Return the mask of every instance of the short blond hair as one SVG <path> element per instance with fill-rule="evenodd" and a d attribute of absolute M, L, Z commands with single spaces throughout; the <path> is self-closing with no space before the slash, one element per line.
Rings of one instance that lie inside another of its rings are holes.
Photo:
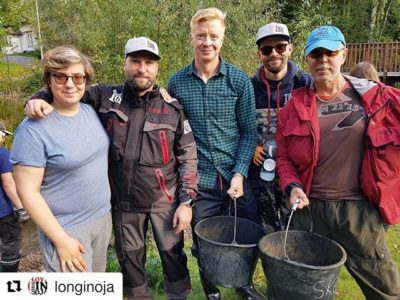
<path fill-rule="evenodd" d="M 215 20 L 219 20 L 221 23 L 224 29 L 225 29 L 225 23 L 226 13 L 222 12 L 221 10 L 217 8 L 211 7 L 212 8 L 207 8 L 198 10 L 194 15 L 191 20 L 190 25 L 191 30 L 193 29 L 195 25 L 201 22 L 211 21 Z"/>
<path fill-rule="evenodd" d="M 51 80 L 50 78 L 51 74 L 58 71 L 66 68 L 73 64 L 80 63 L 83 65 L 86 78 L 86 83 L 90 83 L 93 78 L 94 74 L 94 70 L 92 65 L 88 57 L 83 54 L 75 48 L 71 46 L 58 46 L 60 47 L 53 48 L 47 51 L 44 55 L 42 63 L 43 74 L 42 75 L 42 79 L 44 83 L 49 88 Z"/>

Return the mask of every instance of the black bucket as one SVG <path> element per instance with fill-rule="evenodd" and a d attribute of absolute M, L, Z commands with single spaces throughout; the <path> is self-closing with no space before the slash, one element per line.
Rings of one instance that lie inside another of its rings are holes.
<path fill-rule="evenodd" d="M 258 242 L 266 233 L 263 227 L 246 219 L 236 218 L 237 224 L 236 240 L 237 244 L 232 244 L 234 232 L 234 217 L 228 216 L 217 216 L 205 219 L 197 223 L 194 230 L 198 238 L 200 261 L 205 278 L 213 284 L 225 287 L 242 287 L 250 282 L 259 256 Z"/>
<path fill-rule="evenodd" d="M 284 253 L 284 246 L 285 232 L 275 232 L 264 237 L 259 241 L 259 246 L 263 269 L 268 281 L 268 300 L 278 299 L 281 300 L 334 299 L 337 282 L 341 267 L 346 262 L 346 253 L 342 246 L 336 242 L 320 235 L 314 233 L 301 231 L 289 231 L 287 236 L 286 247 L 286 254 L 288 258 L 286 259 Z"/>

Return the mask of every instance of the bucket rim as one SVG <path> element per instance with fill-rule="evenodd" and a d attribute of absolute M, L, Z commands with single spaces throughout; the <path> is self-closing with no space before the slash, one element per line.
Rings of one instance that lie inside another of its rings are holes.
<path fill-rule="evenodd" d="M 272 259 L 283 262 L 288 263 L 301 268 L 315 270 L 321 270 L 334 269 L 341 266 L 345 263 L 347 258 L 347 254 L 344 248 L 337 242 L 332 239 L 316 233 L 307 231 L 295 230 L 289 230 L 289 232 L 294 232 L 307 234 L 311 234 L 332 242 L 339 248 L 342 254 L 341 259 L 337 263 L 329 265 L 323 266 L 317 266 L 305 264 L 290 260 L 280 257 L 273 256 L 267 253 L 261 249 L 261 244 L 263 240 L 268 238 L 268 236 L 281 234 L 285 231 L 279 231 L 268 234 L 262 237 L 259 241 L 258 246 L 261 257 L 264 255 Z"/>
<path fill-rule="evenodd" d="M 211 216 L 213 217 L 206 218 L 198 222 L 195 226 L 194 230 L 196 235 L 205 241 L 210 242 L 208 243 L 214 244 L 220 246 L 238 248 L 249 248 L 258 247 L 259 241 L 258 243 L 250 244 L 240 244 L 234 245 L 231 243 L 224 243 L 211 240 L 198 233 L 198 230 L 199 224 L 203 223 L 206 221 L 213 219 L 234 219 L 234 217 L 232 216 Z M 267 231 L 260 225 L 250 220 L 243 218 L 240 217 L 236 217 L 237 221 L 239 219 L 245 221 L 251 222 L 252 223 L 258 227 L 263 231 L 264 235 L 261 239 L 260 237 L 260 240 L 265 237 L 265 234 L 267 234 Z"/>

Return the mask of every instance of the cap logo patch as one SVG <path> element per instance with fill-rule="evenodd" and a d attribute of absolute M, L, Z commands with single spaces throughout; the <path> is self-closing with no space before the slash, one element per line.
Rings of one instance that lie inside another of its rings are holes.
<path fill-rule="evenodd" d="M 284 34 L 284 28 L 280 26 L 275 26 L 275 31 L 276 33 L 280 33 Z"/>
<path fill-rule="evenodd" d="M 314 35 L 317 37 L 327 37 L 329 35 L 329 31 L 327 29 L 323 29 L 321 30 Z"/>
<path fill-rule="evenodd" d="M 147 46 L 150 48 L 155 51 L 155 46 L 151 41 L 147 40 Z"/>

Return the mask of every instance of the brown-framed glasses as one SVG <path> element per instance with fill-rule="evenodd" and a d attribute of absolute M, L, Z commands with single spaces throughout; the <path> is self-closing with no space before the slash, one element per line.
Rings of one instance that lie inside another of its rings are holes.
<path fill-rule="evenodd" d="M 324 48 L 316 48 L 307 55 L 310 57 L 316 59 L 320 58 L 324 55 L 326 55 L 328 57 L 335 57 L 345 48 L 332 51 Z"/>
<path fill-rule="evenodd" d="M 288 45 L 289 44 L 283 43 L 272 46 L 266 46 L 262 48 L 259 49 L 261 53 L 265 56 L 267 56 L 271 54 L 274 48 L 277 53 L 281 54 L 285 52 Z"/>
<path fill-rule="evenodd" d="M 67 79 L 71 78 L 74 84 L 77 85 L 81 85 L 85 83 L 86 81 L 86 76 L 81 74 L 77 74 L 69 76 L 66 75 L 61 73 L 52 73 L 54 74 L 50 74 L 54 77 L 54 79 L 57 84 L 64 84 L 69 80 Z"/>

